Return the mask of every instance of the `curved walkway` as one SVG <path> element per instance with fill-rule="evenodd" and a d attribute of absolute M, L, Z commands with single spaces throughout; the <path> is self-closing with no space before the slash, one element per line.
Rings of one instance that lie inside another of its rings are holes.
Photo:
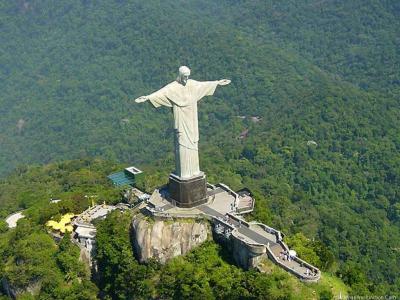
<path fill-rule="evenodd" d="M 17 221 L 25 217 L 22 211 L 11 214 L 5 220 L 9 228 L 15 228 L 17 225 Z"/>

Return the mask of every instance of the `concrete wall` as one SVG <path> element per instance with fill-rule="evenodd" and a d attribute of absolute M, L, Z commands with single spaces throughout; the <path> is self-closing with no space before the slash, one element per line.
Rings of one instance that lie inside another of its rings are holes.
<path fill-rule="evenodd" d="M 232 234 L 231 239 L 232 254 L 235 261 L 239 266 L 246 270 L 257 267 L 263 257 L 265 257 L 266 249 L 264 245 L 248 244 Z"/>

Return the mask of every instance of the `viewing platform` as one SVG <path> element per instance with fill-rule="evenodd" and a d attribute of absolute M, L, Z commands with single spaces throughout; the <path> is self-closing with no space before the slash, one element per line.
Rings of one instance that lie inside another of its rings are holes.
<path fill-rule="evenodd" d="M 156 189 L 147 201 L 143 202 L 141 211 L 145 214 L 150 215 L 156 219 L 190 218 L 197 219 L 207 219 L 211 221 L 213 225 L 213 230 L 216 238 L 228 246 L 231 250 L 235 259 L 240 266 L 246 269 L 253 268 L 257 268 L 262 258 L 268 258 L 280 267 L 304 281 L 309 282 L 317 282 L 320 278 L 321 274 L 319 269 L 304 261 L 297 257 L 297 254 L 286 245 L 283 240 L 283 234 L 279 231 L 264 224 L 256 222 L 248 222 L 240 215 L 253 211 L 255 201 L 248 189 L 243 189 L 237 192 L 233 191 L 227 186 L 223 184 L 219 184 L 215 185 L 207 184 L 207 193 L 208 199 L 207 203 L 191 208 L 178 208 L 168 201 L 168 191 L 166 188 Z"/>
<path fill-rule="evenodd" d="M 72 237 L 73 242 L 77 244 L 83 251 L 84 255 L 87 259 L 90 265 L 92 265 L 92 259 L 95 249 L 96 243 L 95 239 L 97 231 L 95 226 L 93 224 L 93 220 L 103 219 L 111 212 L 117 209 L 124 210 L 128 208 L 123 204 L 121 203 L 116 205 L 108 205 L 104 204 L 96 205 L 90 207 L 75 218 L 72 222 L 73 232 L 71 237 Z"/>

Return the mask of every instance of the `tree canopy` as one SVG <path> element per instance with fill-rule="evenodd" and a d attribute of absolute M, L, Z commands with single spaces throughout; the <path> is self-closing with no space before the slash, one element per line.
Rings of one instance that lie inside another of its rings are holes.
<path fill-rule="evenodd" d="M 165 182 L 174 165 L 171 112 L 166 109 L 155 110 L 149 105 L 135 105 L 131 99 L 144 95 L 175 79 L 178 66 L 191 66 L 193 79 L 204 80 L 229 78 L 233 83 L 199 104 L 200 144 L 200 164 L 211 182 L 223 182 L 236 189 L 246 186 L 257 196 L 256 208 L 251 217 L 276 227 L 293 237 L 292 243 L 328 270 L 341 276 L 358 294 L 399 294 L 400 200 L 400 117 L 399 2 L 394 0 L 284 1 L 124 1 L 24 1 L 0 2 L 0 175 L 0 213 L 4 216 L 18 209 L 27 209 L 28 218 L 36 224 L 44 224 L 48 217 L 68 210 L 79 211 L 86 204 L 84 196 L 92 193 L 107 201 L 117 200 L 119 192 L 106 185 L 104 174 L 120 167 L 97 160 L 93 169 L 90 157 L 101 157 L 113 162 L 138 165 L 147 171 L 142 186 L 149 190 Z M 67 199 L 64 203 L 50 208 L 42 205 L 50 198 L 59 196 Z M 43 164 L 76 158 L 76 160 L 43 167 L 26 167 L 25 164 Z M 205 282 L 201 283 L 206 295 L 210 292 Z M 0 232 L 7 230 L 1 223 Z"/>

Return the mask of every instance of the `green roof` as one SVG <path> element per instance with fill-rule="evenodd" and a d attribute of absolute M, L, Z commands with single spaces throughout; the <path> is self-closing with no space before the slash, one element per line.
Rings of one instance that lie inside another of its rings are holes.
<path fill-rule="evenodd" d="M 134 177 L 130 175 L 123 171 L 121 171 L 108 175 L 110 176 L 106 176 L 113 182 L 113 184 L 118 186 L 127 185 L 133 185 L 135 180 L 134 181 Z"/>

